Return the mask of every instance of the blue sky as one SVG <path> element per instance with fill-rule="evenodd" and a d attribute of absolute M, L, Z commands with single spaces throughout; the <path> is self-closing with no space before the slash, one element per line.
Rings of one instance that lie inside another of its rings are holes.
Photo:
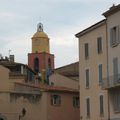
<path fill-rule="evenodd" d="M 27 64 L 27 54 L 31 52 L 31 38 L 36 31 L 36 27 L 39 22 L 42 22 L 44 26 L 44 30 L 48 35 L 50 39 L 50 45 L 51 53 L 55 54 L 55 66 L 58 67 L 78 61 L 78 41 L 75 37 L 74 35 L 82 30 L 103 19 L 105 18 L 101 15 L 101 14 L 107 10 L 113 5 L 111 4 L 120 4 L 120 0 L 0 0 L 0 53 L 4 56 L 8 56 L 8 52 L 10 48 L 11 51 L 12 49 L 11 54 L 15 54 L 15 58 L 16 62 L 21 62 Z"/>

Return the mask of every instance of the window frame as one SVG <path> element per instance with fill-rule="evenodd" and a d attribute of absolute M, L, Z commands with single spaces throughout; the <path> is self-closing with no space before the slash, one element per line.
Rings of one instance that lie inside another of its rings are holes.
<path fill-rule="evenodd" d="M 120 113 L 120 95 L 119 91 L 113 93 L 113 98 L 114 110 L 115 113 Z"/>
<path fill-rule="evenodd" d="M 99 104 L 100 116 L 104 116 L 104 95 L 101 94 L 99 97 Z M 102 100 L 102 101 L 101 102 L 101 100 Z"/>
<path fill-rule="evenodd" d="M 88 89 L 90 88 L 90 68 L 86 68 L 85 71 L 85 88 Z"/>
<path fill-rule="evenodd" d="M 85 59 L 87 60 L 89 57 L 89 44 L 87 43 L 84 44 L 84 49 Z"/>
<path fill-rule="evenodd" d="M 102 41 L 103 43 L 102 37 L 98 37 L 97 40 L 97 53 L 100 54 L 103 52 L 103 45 Z"/>
<path fill-rule="evenodd" d="M 57 94 L 53 94 L 52 96 L 51 94 L 51 105 L 56 106 L 60 106 L 61 104 L 61 96 Z M 57 97 L 57 98 L 56 99 L 56 97 Z"/>
<path fill-rule="evenodd" d="M 86 100 L 86 117 L 89 118 L 90 118 L 90 117 L 91 109 L 90 111 L 91 107 L 90 102 L 90 97 L 87 97 Z"/>
<path fill-rule="evenodd" d="M 101 85 L 103 81 L 103 64 L 100 64 L 98 65 L 98 81 L 100 86 Z M 101 69 L 100 68 L 101 67 Z M 100 70 L 102 70 L 100 71 Z M 101 78 L 101 79 L 100 79 Z"/>
<path fill-rule="evenodd" d="M 111 47 L 115 47 L 120 43 L 120 39 L 119 35 L 120 33 L 120 29 L 119 25 L 115 25 L 117 26 L 112 26 L 114 27 L 110 28 L 110 45 Z"/>
<path fill-rule="evenodd" d="M 73 107 L 78 108 L 80 107 L 80 101 L 79 96 L 73 96 Z"/>

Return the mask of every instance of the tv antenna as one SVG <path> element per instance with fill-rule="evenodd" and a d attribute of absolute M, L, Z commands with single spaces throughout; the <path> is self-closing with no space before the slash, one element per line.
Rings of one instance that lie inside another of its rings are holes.
<path fill-rule="evenodd" d="M 12 50 L 9 49 L 8 52 L 9 57 Z"/>

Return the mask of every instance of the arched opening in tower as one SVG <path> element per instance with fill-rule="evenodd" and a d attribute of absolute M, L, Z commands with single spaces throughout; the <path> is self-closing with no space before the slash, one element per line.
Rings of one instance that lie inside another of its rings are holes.
<path fill-rule="evenodd" d="M 36 58 L 34 60 L 34 70 L 37 74 L 39 71 L 39 60 L 40 59 Z"/>
<path fill-rule="evenodd" d="M 49 57 L 48 62 L 48 66 L 51 70 L 51 59 Z"/>

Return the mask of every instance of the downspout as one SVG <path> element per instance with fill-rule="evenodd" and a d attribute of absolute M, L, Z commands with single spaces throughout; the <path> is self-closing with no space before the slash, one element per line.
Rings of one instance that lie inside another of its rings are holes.
<path fill-rule="evenodd" d="M 107 24 L 107 18 L 106 21 L 106 50 L 107 54 L 106 52 L 107 56 L 107 82 L 109 86 L 109 70 L 108 57 L 108 43 L 109 45 L 108 38 L 108 34 L 107 27 L 108 29 Z M 110 100 L 109 91 L 108 89 L 107 91 L 107 93 L 108 97 L 107 95 L 108 103 L 108 120 L 110 120 L 110 103 L 109 98 Z"/>

